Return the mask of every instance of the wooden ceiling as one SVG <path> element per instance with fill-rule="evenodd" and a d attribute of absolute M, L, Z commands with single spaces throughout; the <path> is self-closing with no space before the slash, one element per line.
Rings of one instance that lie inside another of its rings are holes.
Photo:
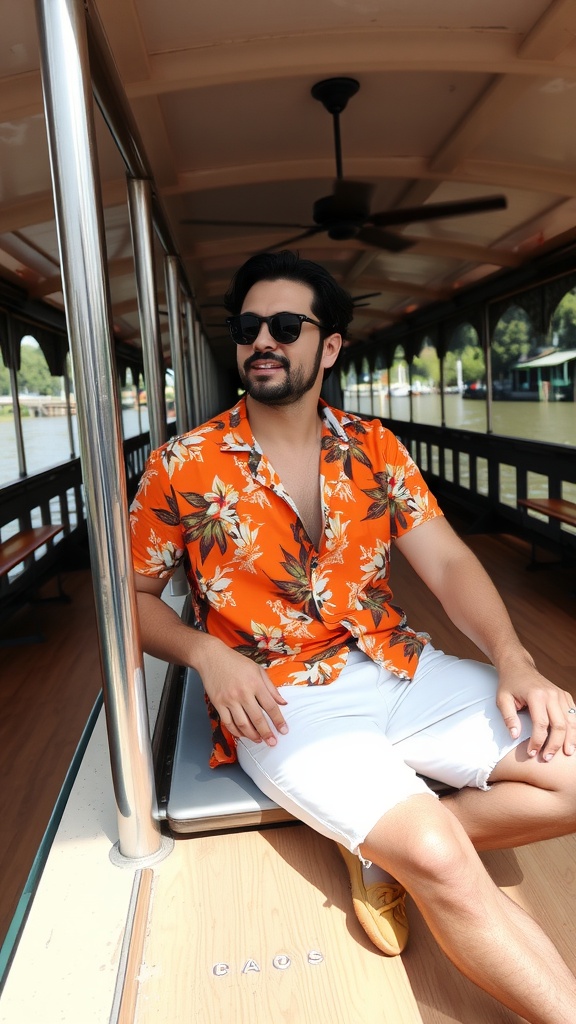
<path fill-rule="evenodd" d="M 223 330 L 222 296 L 235 269 L 248 255 L 299 233 L 284 227 L 231 227 L 229 221 L 311 225 L 314 200 L 331 193 L 335 172 L 332 118 L 310 94 L 314 83 L 333 76 L 353 76 L 361 86 L 340 117 L 344 178 L 373 183 L 372 212 L 503 193 L 509 206 L 503 211 L 412 224 L 394 229 L 415 243 L 401 254 L 367 246 L 355 238 L 337 242 L 322 232 L 297 244 L 301 254 L 324 263 L 353 294 L 379 293 L 357 312 L 350 334 L 354 342 L 428 304 L 500 270 L 520 266 L 536 253 L 576 237 L 576 0 L 297 0 L 246 0 L 169 0 L 96 0 L 95 4 L 140 131 L 174 238 L 201 311 L 205 330 L 222 365 L 233 364 L 234 354 Z M 32 296 L 63 306 L 44 123 L 33 0 L 4 5 L 0 59 L 0 276 L 24 286 Z M 138 321 L 123 163 L 98 113 L 98 147 L 104 200 L 113 315 L 119 334 L 137 344 Z M 226 222 L 222 227 L 183 223 L 198 218 Z"/>

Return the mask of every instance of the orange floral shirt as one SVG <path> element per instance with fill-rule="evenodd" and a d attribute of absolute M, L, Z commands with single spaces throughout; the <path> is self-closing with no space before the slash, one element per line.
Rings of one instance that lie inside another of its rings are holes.
<path fill-rule="evenodd" d="M 409 627 L 403 611 L 393 604 L 389 581 L 391 542 L 416 526 L 442 513 L 405 447 L 377 420 L 367 422 L 319 403 L 322 420 L 320 479 L 324 531 L 318 551 L 310 541 L 292 500 L 253 437 L 243 398 L 232 410 L 165 444 L 151 455 L 131 509 L 134 569 L 145 576 L 167 579 L 185 559 L 197 625 L 264 667 L 275 685 L 327 685 L 344 669 L 351 640 L 374 661 L 405 680 L 413 677 L 421 650 L 430 637 Z M 208 700 L 214 736 L 211 766 L 235 760 L 235 744 Z"/>

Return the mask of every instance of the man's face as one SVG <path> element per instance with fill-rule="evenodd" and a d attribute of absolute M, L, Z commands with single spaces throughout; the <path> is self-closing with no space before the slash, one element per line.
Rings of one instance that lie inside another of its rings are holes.
<path fill-rule="evenodd" d="M 239 374 L 248 396 L 262 403 L 272 405 L 287 405 L 295 403 L 316 384 L 323 363 L 324 343 L 320 341 L 321 331 L 313 325 L 303 321 L 299 339 L 288 345 L 275 341 L 270 334 L 266 323 L 262 323 L 258 336 L 252 344 L 237 347 L 237 358 Z M 282 279 L 257 282 L 247 293 L 241 311 L 267 316 L 280 312 L 302 313 L 317 321 L 311 307 L 314 296 L 311 288 L 302 283 Z"/>

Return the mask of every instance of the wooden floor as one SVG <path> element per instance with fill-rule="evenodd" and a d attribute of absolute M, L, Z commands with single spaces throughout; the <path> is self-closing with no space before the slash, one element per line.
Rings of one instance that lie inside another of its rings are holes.
<path fill-rule="evenodd" d="M 142 949 L 127 982 L 130 1010 L 118 1024 L 225 1022 L 232 1024 L 443 1024 L 521 1024 L 522 1019 L 468 982 L 442 955 L 414 905 L 408 901 L 411 936 L 403 957 L 385 958 L 370 943 L 352 912 L 347 873 L 334 844 L 302 825 L 256 832 L 177 840 L 175 852 L 155 869 Z M 504 891 L 540 921 L 571 968 L 576 972 L 576 845 L 573 836 L 513 851 L 496 852 L 482 857 L 491 875 Z M 278 956 L 286 966 L 283 971 L 273 964 Z"/>
<path fill-rule="evenodd" d="M 42 632 L 45 642 L 0 647 L 0 778 L 0 817 L 2 841 L 0 848 L 0 943 L 4 938 L 83 729 L 101 686 L 101 676 L 91 576 L 87 570 L 65 573 L 62 578 L 64 589 L 71 598 L 70 604 L 42 603 L 26 606 L 0 628 L 0 641 Z M 41 592 L 45 595 L 57 593 L 55 582 L 51 582 Z"/>
<path fill-rule="evenodd" d="M 136 1021 L 141 1024 L 154 1020 L 267 1022 L 280 1019 L 294 1024 L 314 1022 L 425 1024 L 510 1024 L 519 1021 L 461 979 L 439 953 L 413 906 L 410 910 L 412 938 L 408 952 L 399 961 L 384 960 L 369 944 L 351 911 L 345 870 L 332 844 L 300 825 L 290 828 L 177 841 L 175 853 L 154 871 L 150 911 L 161 915 L 144 948 Z M 1 854 L 0 927 L 2 935 L 10 920 L 69 763 L 101 683 L 91 583 L 87 572 L 67 573 L 63 583 L 73 599 L 71 605 L 39 605 L 25 610 L 0 632 L 0 637 L 33 631 L 40 621 L 46 640 L 43 645 L 2 648 L 0 740 L 2 848 Z M 478 535 L 465 538 L 486 566 L 502 592 L 519 633 L 548 677 L 570 689 L 574 684 L 573 642 L 576 616 L 576 572 L 562 565 L 528 572 L 529 546 L 509 537 Z M 487 861 L 496 881 L 540 918 L 573 967 L 576 944 L 576 858 L 574 838 L 491 855 Z M 395 600 L 407 609 L 411 624 L 431 631 L 436 646 L 463 655 L 479 656 L 471 643 L 457 635 L 401 557 L 394 562 Z M 180 966 L 185 981 L 172 1016 L 157 1015 L 160 979 L 172 959 Z M 267 967 L 240 976 L 244 994 L 238 1010 L 231 996 L 243 964 L 260 955 Z M 211 974 L 214 962 L 233 960 L 236 980 Z M 270 951 L 291 956 L 291 967 L 284 972 L 268 963 Z M 212 992 L 219 1009 L 202 1007 L 195 994 L 201 981 L 204 992 Z M 328 955 L 325 966 L 307 963 L 308 951 L 318 948 Z"/>

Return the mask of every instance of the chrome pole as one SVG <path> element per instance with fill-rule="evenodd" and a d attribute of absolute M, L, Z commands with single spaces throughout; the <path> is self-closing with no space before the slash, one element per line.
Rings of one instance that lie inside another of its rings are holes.
<path fill-rule="evenodd" d="M 71 396 L 70 377 L 67 364 L 67 357 L 65 354 L 64 359 L 64 376 L 63 374 L 65 396 L 68 431 L 70 446 L 70 459 L 76 459 L 74 436 L 72 421 Z"/>
<path fill-rule="evenodd" d="M 180 299 L 180 285 L 179 264 L 178 257 L 168 254 L 165 258 L 165 268 L 166 290 L 170 336 L 170 344 L 174 383 L 177 433 L 182 434 L 189 430 L 186 406 L 183 349 L 183 329 Z"/>
<path fill-rule="evenodd" d="M 24 479 L 27 475 L 27 471 L 23 433 L 19 399 L 18 386 L 17 371 L 14 366 L 10 366 L 9 371 L 10 384 L 15 432 L 16 447 L 19 471 L 19 477 Z"/>
<path fill-rule="evenodd" d="M 186 399 L 187 425 L 189 431 L 192 428 L 194 421 L 194 407 L 192 387 L 192 352 L 191 341 L 184 326 L 183 351 L 184 387 Z M 183 324 L 186 324 L 185 309 L 184 304 L 183 315 Z"/>
<path fill-rule="evenodd" d="M 189 345 L 189 351 L 190 373 L 193 404 L 193 422 L 194 426 L 198 426 L 202 421 L 200 405 L 199 379 L 198 374 L 199 366 L 196 323 L 193 306 L 189 297 L 185 298 L 185 312 Z"/>
<path fill-rule="evenodd" d="M 493 431 L 493 383 L 490 332 L 489 309 L 488 305 L 484 303 L 482 314 L 482 333 L 481 344 L 484 356 L 486 376 L 486 432 L 490 435 Z"/>
<path fill-rule="evenodd" d="M 17 331 L 12 317 L 7 317 L 8 349 L 8 364 L 11 396 L 12 400 L 16 447 L 19 472 L 19 478 L 27 477 L 27 469 L 19 397 L 18 370 L 20 366 L 21 336 Z"/>
<path fill-rule="evenodd" d="M 104 691 L 113 779 L 118 815 L 120 859 L 154 859 L 163 854 L 157 815 L 143 667 L 131 561 L 126 486 L 112 355 L 112 330 L 106 272 L 105 236 L 101 206 L 83 0 L 36 0 L 42 79 L 66 312 L 76 387 L 80 449 L 104 679 Z"/>
<path fill-rule="evenodd" d="M 208 367 L 208 358 L 207 341 L 202 329 L 200 321 L 198 321 L 199 334 L 201 346 L 202 387 L 203 421 L 208 419 L 212 412 L 212 405 L 210 395 Z"/>
<path fill-rule="evenodd" d="M 152 215 L 152 194 L 149 180 L 128 177 L 128 189 L 129 211 L 134 256 L 139 315 L 146 383 L 151 446 L 153 450 L 161 446 L 167 439 L 165 395 L 161 351 L 161 342 L 154 257 L 154 233 Z"/>
<path fill-rule="evenodd" d="M 197 368 L 197 374 L 200 422 L 202 423 L 207 419 L 206 408 L 205 386 L 204 373 L 204 363 L 203 342 L 201 329 L 201 325 L 196 315 L 195 317 L 195 330 L 196 346 Z"/>
<path fill-rule="evenodd" d="M 138 371 L 135 384 L 135 390 L 137 411 L 138 421 L 138 431 L 140 436 L 143 433 L 142 426 L 141 401 L 140 400 L 141 395 L 140 382 L 140 376 Z"/>

